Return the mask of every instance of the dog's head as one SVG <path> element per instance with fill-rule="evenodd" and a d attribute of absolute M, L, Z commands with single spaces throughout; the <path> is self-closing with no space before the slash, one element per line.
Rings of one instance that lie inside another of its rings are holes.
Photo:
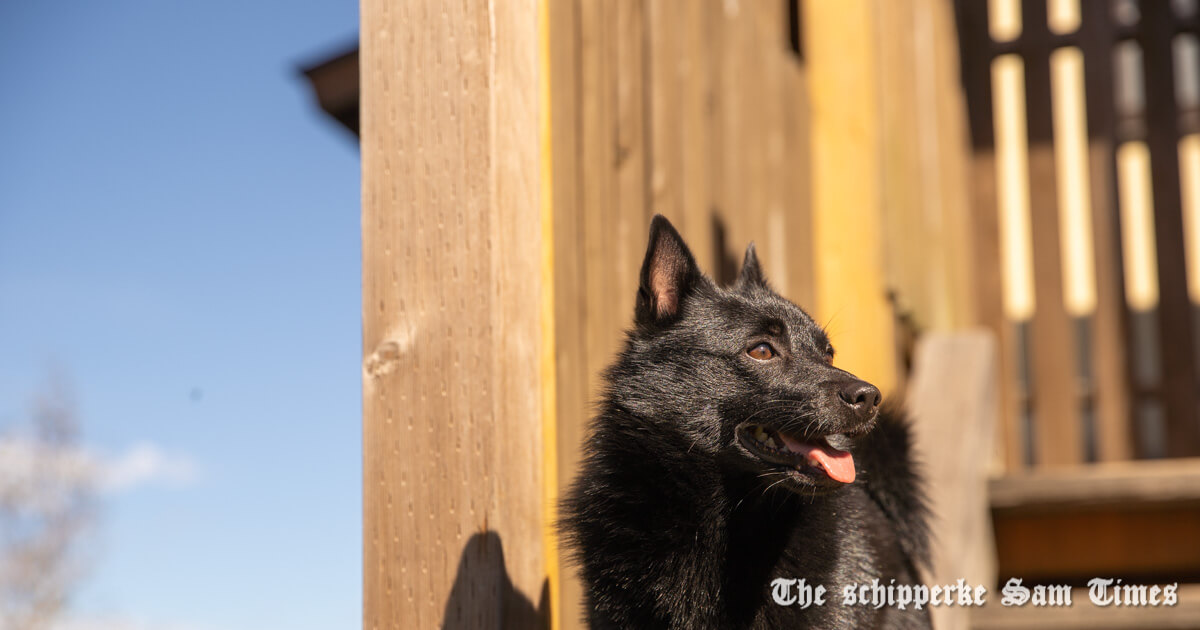
<path fill-rule="evenodd" d="M 674 424 L 692 452 L 711 454 L 721 465 L 759 476 L 770 484 L 807 495 L 854 481 L 853 438 L 873 428 L 882 396 L 877 388 L 834 366 L 834 350 L 824 330 L 804 311 L 772 290 L 763 276 L 752 244 L 747 250 L 739 278 L 732 287 L 719 287 L 700 271 L 685 242 L 666 219 L 657 215 L 651 224 L 649 244 L 641 272 L 635 312 L 635 327 L 622 357 L 609 372 L 610 397 L 642 418 Z"/>

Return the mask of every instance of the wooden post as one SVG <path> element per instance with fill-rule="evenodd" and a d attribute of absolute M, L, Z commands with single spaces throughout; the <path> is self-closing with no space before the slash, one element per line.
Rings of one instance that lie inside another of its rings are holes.
<path fill-rule="evenodd" d="M 970 584 L 984 584 L 992 589 L 996 580 L 996 563 L 987 490 L 988 469 L 993 448 L 994 428 L 998 408 L 995 339 L 990 332 L 974 330 L 957 333 L 930 333 L 917 344 L 912 378 L 907 391 L 907 406 L 914 419 L 915 443 L 923 468 L 931 514 L 931 530 L 935 541 L 931 571 L 926 577 L 929 584 L 949 583 L 964 577 Z M 935 628 L 970 628 L 969 607 L 930 607 Z M 956 387 L 946 388 L 946 382 L 954 382 Z"/>
<path fill-rule="evenodd" d="M 543 409 L 554 401 L 544 393 L 548 264 L 543 246 L 546 215 L 541 206 L 548 169 L 542 165 L 539 137 L 544 133 L 538 7 L 536 0 L 499 3 L 471 0 L 454 3 L 363 0 L 361 9 L 364 388 L 364 625 L 365 629 L 543 627 L 547 570 Z"/>
<path fill-rule="evenodd" d="M 879 54 L 875 20 L 878 8 L 873 0 L 847 0 L 843 2 L 805 2 L 804 35 L 810 82 L 813 183 L 813 233 L 816 293 L 815 318 L 829 329 L 839 354 L 836 364 L 872 382 L 886 392 L 896 386 L 898 371 L 894 354 L 895 333 L 883 270 L 884 253 L 881 176 L 883 139 L 881 133 Z"/>

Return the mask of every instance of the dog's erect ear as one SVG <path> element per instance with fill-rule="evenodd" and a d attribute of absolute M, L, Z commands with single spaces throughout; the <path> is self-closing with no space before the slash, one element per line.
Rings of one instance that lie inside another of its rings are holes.
<path fill-rule="evenodd" d="M 767 283 L 761 269 L 756 253 L 755 245 L 751 241 L 746 250 L 742 268 L 736 286 L 741 287 L 754 285 L 759 286 L 766 287 Z"/>
<path fill-rule="evenodd" d="M 656 215 L 652 221 L 647 252 L 641 269 L 635 316 L 637 323 L 648 324 L 671 321 L 679 314 L 682 303 L 695 286 L 701 275 L 693 256 L 679 234 L 667 219 L 661 215 Z"/>

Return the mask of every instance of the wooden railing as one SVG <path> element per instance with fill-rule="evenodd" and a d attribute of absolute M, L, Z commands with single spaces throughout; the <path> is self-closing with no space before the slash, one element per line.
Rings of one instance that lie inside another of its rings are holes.
<path fill-rule="evenodd" d="M 955 1 L 973 149 L 973 184 L 978 298 L 981 316 L 1001 339 L 1002 397 L 1002 440 L 1007 470 L 1125 459 L 1200 455 L 1200 419 L 1197 414 L 1197 304 L 1200 300 L 1200 126 L 1197 91 L 1200 77 L 1197 3 L 1161 0 L 1102 2 L 1028 0 Z"/>

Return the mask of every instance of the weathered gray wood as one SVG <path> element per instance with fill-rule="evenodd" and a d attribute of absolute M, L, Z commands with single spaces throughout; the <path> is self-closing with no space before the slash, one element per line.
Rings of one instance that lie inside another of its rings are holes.
<path fill-rule="evenodd" d="M 924 472 L 933 515 L 934 555 L 932 572 L 927 583 L 951 583 L 962 577 L 975 584 L 991 585 L 995 579 L 995 561 L 990 517 L 986 493 L 988 469 L 992 452 L 998 406 L 996 352 L 993 336 L 989 332 L 974 331 L 958 333 L 931 333 L 922 338 L 917 347 L 912 378 L 908 390 L 908 410 L 913 416 L 917 448 Z M 960 607 L 933 608 L 934 623 L 937 628 L 968 628 L 968 612 Z"/>

